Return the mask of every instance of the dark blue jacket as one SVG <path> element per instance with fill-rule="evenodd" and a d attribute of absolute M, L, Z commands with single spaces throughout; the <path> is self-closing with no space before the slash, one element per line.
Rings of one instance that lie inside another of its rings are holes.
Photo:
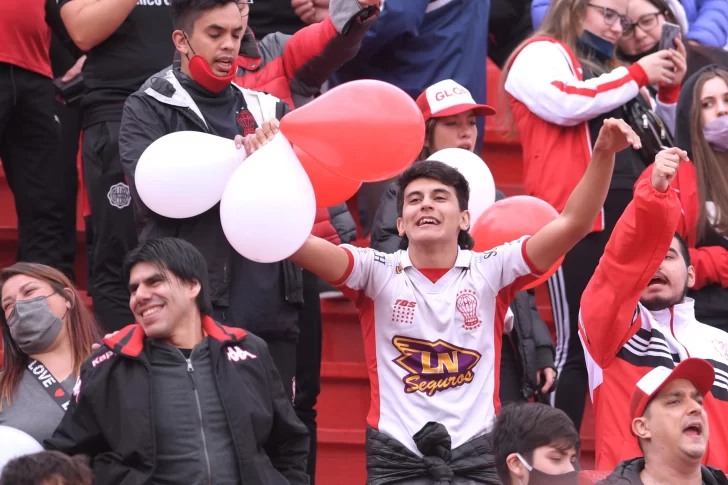
<path fill-rule="evenodd" d="M 380 16 L 363 40 L 358 54 L 338 71 L 331 80 L 332 87 L 341 83 L 359 79 L 375 79 L 395 84 L 415 99 L 428 87 L 442 80 L 452 79 L 466 87 L 478 103 L 486 103 L 486 65 L 490 0 L 385 0 Z M 479 119 L 480 139 L 483 132 L 483 120 Z"/>

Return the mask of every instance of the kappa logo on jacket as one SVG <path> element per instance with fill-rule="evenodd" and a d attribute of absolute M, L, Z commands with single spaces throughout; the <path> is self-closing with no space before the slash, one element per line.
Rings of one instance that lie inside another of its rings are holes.
<path fill-rule="evenodd" d="M 94 367 L 95 367 L 101 363 L 109 359 L 115 355 L 113 351 L 107 351 L 107 352 L 101 355 L 94 358 L 91 363 L 93 368 Z"/>
<path fill-rule="evenodd" d="M 227 348 L 227 357 L 229 361 L 233 362 L 237 362 L 243 360 L 252 359 L 256 359 L 257 356 L 247 351 L 242 350 L 239 346 L 232 346 Z"/>

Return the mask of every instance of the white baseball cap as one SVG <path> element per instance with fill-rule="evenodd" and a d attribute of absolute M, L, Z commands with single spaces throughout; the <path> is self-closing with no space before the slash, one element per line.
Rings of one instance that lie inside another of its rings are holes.
<path fill-rule="evenodd" d="M 654 368 L 639 380 L 632 394 L 630 404 L 630 413 L 631 419 L 643 416 L 645 409 L 649 403 L 659 392 L 668 383 L 677 379 L 688 379 L 704 397 L 709 393 L 715 380 L 715 371 L 713 367 L 708 361 L 697 358 L 688 358 L 678 364 L 675 368 L 671 369 L 662 366 Z"/>
<path fill-rule="evenodd" d="M 421 110 L 426 121 L 433 118 L 450 116 L 473 110 L 477 116 L 484 116 L 493 115 L 497 112 L 492 107 L 482 104 L 477 104 L 468 90 L 453 80 L 448 79 L 437 83 L 427 88 L 417 99 L 417 105 Z"/>

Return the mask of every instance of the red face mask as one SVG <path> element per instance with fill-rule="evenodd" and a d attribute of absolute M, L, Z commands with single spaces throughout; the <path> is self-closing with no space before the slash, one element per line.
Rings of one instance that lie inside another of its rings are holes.
<path fill-rule="evenodd" d="M 193 53 L 193 57 L 189 61 L 189 68 L 192 79 L 204 88 L 213 93 L 219 93 L 229 85 L 235 77 L 237 69 L 237 64 L 233 61 L 230 72 L 227 75 L 222 77 L 215 74 L 205 59 L 195 53 L 185 33 L 185 38 Z"/>

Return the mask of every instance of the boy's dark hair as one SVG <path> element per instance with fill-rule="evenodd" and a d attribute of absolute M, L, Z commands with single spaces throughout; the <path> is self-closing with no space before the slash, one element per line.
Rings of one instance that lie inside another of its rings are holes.
<path fill-rule="evenodd" d="M 685 241 L 677 231 L 674 235 L 674 238 L 678 240 L 680 248 L 680 252 L 684 259 L 687 267 L 691 266 L 691 259 L 688 247 Z"/>
<path fill-rule="evenodd" d="M 82 455 L 78 455 L 71 457 L 56 451 L 46 451 L 16 458 L 7 463 L 3 469 L 0 478 L 0 485 L 92 485 L 93 474 L 88 464 L 88 458 Z"/>
<path fill-rule="evenodd" d="M 398 189 L 396 203 L 398 216 L 402 217 L 406 187 L 414 181 L 422 178 L 436 180 L 447 186 L 453 187 L 458 201 L 459 209 L 463 211 L 468 209 L 468 203 L 470 192 L 468 181 L 459 171 L 439 161 L 423 160 L 414 163 L 400 175 L 397 181 Z M 461 230 L 458 236 L 458 244 L 461 249 L 473 249 L 474 241 L 467 230 Z M 402 236 L 400 243 L 400 249 L 407 249 L 409 242 L 406 236 Z"/>
<path fill-rule="evenodd" d="M 155 265 L 164 274 L 171 273 L 184 282 L 192 284 L 198 282 L 201 288 L 197 298 L 197 304 L 201 315 L 212 315 L 212 307 L 208 292 L 208 271 L 206 261 L 198 249 L 185 240 L 174 238 L 162 238 L 160 239 L 152 239 L 140 245 L 128 253 L 125 259 L 123 269 L 125 278 L 128 282 L 133 267 L 140 263 L 149 263 Z"/>
<path fill-rule="evenodd" d="M 189 34 L 193 32 L 193 27 L 195 22 L 203 12 L 232 3 L 238 3 L 237 0 L 170 0 L 170 11 L 174 29 L 182 30 Z"/>
<path fill-rule="evenodd" d="M 511 453 L 519 453 L 527 462 L 532 463 L 534 449 L 544 446 L 552 446 L 564 451 L 574 449 L 579 453 L 580 445 L 579 435 L 571 419 L 562 411 L 540 403 L 509 404 L 501 409 L 501 413 L 496 420 L 493 435 L 493 445 L 496 470 L 503 485 L 511 485 L 509 470 L 505 460 Z"/>

